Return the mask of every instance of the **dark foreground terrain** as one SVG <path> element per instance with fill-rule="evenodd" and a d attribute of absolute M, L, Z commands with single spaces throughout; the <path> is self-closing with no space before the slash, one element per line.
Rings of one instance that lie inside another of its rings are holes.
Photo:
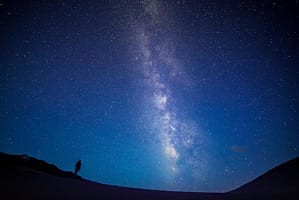
<path fill-rule="evenodd" d="M 75 175 L 71 172 L 66 172 L 61 170 L 55 166 L 34 158 L 23 155 L 11 155 L 0 153 L 0 183 L 1 199 L 68 199 L 75 200 L 80 199 L 84 200 L 101 199 L 105 200 L 124 199 L 131 199 L 148 200 L 146 199 L 163 200 L 170 199 L 174 200 L 185 199 L 211 200 L 234 199 L 284 199 L 286 200 L 299 199 L 299 158 L 294 159 L 279 166 L 269 171 L 263 175 L 235 190 L 225 193 L 198 193 L 176 192 L 170 192 L 129 188 L 113 186 L 92 182 Z"/>

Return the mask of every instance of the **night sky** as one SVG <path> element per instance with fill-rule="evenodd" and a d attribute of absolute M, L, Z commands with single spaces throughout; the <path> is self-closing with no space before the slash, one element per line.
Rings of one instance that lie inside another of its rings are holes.
<path fill-rule="evenodd" d="M 109 184 L 141 188 L 167 190 L 218 192 L 231 190 L 253 179 L 272 168 L 299 155 L 299 27 L 299 0 L 283 1 L 183 1 L 134 0 L 122 1 L 115 0 L 99 1 L 0 1 L 0 151 L 15 154 L 26 154 L 51 163 L 64 170 L 73 171 L 76 160 L 82 159 L 81 176 L 94 181 Z"/>

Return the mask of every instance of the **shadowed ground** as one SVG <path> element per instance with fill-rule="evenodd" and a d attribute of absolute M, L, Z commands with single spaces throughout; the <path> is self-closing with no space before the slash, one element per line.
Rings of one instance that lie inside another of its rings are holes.
<path fill-rule="evenodd" d="M 227 193 L 201 193 L 173 192 L 150 190 L 146 190 L 122 187 L 113 186 L 92 182 L 75 175 L 71 172 L 66 172 L 61 170 L 55 166 L 34 158 L 23 155 L 9 155 L 0 153 L 0 184 L 2 196 L 9 197 L 6 199 L 70 199 L 74 200 L 85 199 L 103 199 L 107 200 L 122 199 L 172 199 L 176 200 L 181 199 L 208 199 L 206 200 L 236 199 L 299 199 L 299 158 L 292 160 L 273 169 L 249 183 L 237 189 Z"/>

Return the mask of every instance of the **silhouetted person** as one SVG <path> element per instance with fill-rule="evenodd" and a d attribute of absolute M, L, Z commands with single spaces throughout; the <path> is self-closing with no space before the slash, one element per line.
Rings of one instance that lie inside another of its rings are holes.
<path fill-rule="evenodd" d="M 75 173 L 77 176 L 77 174 L 81 167 L 81 160 L 77 161 L 77 162 L 75 166 Z"/>

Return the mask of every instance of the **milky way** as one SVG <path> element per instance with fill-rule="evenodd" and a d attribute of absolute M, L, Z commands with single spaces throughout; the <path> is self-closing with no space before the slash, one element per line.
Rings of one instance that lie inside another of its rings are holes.
<path fill-rule="evenodd" d="M 152 105 L 147 105 L 150 110 L 147 115 L 151 114 L 151 118 L 147 123 L 156 130 L 155 137 L 157 137 L 161 143 L 161 149 L 166 162 L 168 166 L 166 166 L 173 176 L 173 181 L 169 183 L 174 185 L 175 188 L 179 188 L 177 182 L 183 181 L 186 172 L 191 173 L 193 178 L 193 182 L 201 182 L 204 176 L 204 164 L 207 160 L 205 148 L 207 141 L 204 140 L 205 137 L 202 132 L 199 132 L 198 126 L 191 120 L 179 120 L 180 110 L 176 105 L 172 89 L 174 89 L 169 83 L 172 81 L 177 81 L 181 80 L 184 73 L 183 68 L 173 54 L 176 49 L 170 49 L 171 43 L 176 42 L 171 40 L 169 30 L 163 25 L 170 18 L 164 13 L 160 2 L 156 1 L 141 1 L 142 7 L 140 15 L 134 23 L 137 43 L 140 51 L 140 63 L 146 84 L 149 88 L 147 96 L 151 99 Z"/>

